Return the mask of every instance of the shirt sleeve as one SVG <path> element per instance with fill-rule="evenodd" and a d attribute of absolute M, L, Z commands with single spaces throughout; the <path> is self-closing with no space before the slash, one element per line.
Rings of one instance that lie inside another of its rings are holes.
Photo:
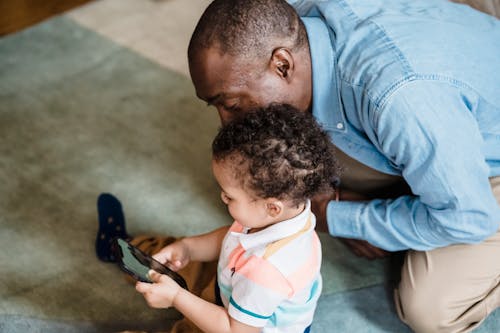
<path fill-rule="evenodd" d="M 372 122 L 375 145 L 402 173 L 404 178 L 411 188 L 414 195 L 388 200 L 374 200 L 367 202 L 330 202 L 326 211 L 330 233 L 337 236 L 364 239 L 377 246 L 392 251 L 406 249 L 427 250 L 456 243 L 478 243 L 498 230 L 500 218 L 500 208 L 493 195 L 488 178 L 489 169 L 482 151 L 483 140 L 474 116 L 475 106 L 459 89 L 446 82 L 430 81 L 414 81 L 408 83 L 393 93 L 381 109 L 375 110 L 372 116 Z"/>

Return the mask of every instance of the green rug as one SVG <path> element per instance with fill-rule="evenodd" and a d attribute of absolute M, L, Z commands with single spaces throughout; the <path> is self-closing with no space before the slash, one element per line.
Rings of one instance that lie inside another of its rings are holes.
<path fill-rule="evenodd" d="M 148 308 L 141 296 L 125 282 L 115 265 L 101 263 L 94 256 L 94 239 L 97 227 L 95 203 L 99 192 L 110 192 L 118 196 L 124 205 L 130 234 L 145 233 L 187 235 L 208 231 L 230 221 L 210 172 L 210 144 L 218 126 L 216 112 L 197 100 L 190 79 L 172 72 L 78 25 L 69 19 L 58 17 L 25 31 L 0 39 L 0 177 L 2 184 L 0 195 L 0 241 L 2 248 L 0 255 L 0 313 L 3 317 L 22 316 L 45 319 L 86 321 L 128 327 L 156 327 L 170 323 L 178 314 L 174 311 L 153 310 Z M 322 235 L 324 258 L 323 270 L 326 294 L 380 284 L 385 278 L 386 262 L 358 259 L 327 235 Z"/>

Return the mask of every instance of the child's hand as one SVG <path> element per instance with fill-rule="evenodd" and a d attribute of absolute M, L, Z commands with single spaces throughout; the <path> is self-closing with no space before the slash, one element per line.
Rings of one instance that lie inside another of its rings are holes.
<path fill-rule="evenodd" d="M 172 306 L 175 299 L 181 288 L 178 284 L 169 277 L 152 270 L 148 272 L 150 278 L 153 283 L 137 282 L 136 285 L 136 290 L 141 293 L 150 307 L 157 308 L 168 308 Z"/>
<path fill-rule="evenodd" d="M 189 263 L 190 259 L 190 255 L 188 246 L 181 239 L 167 246 L 162 249 L 157 253 L 152 256 L 154 259 L 164 264 L 166 263 L 169 268 L 176 271 L 184 267 Z"/>

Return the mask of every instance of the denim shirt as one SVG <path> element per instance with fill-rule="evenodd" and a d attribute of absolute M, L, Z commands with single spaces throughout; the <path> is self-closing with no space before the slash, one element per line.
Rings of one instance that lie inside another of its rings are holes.
<path fill-rule="evenodd" d="M 403 176 L 414 194 L 389 200 L 379 199 L 366 202 L 329 202 L 327 216 L 330 234 L 337 236 L 362 239 L 387 250 L 417 249 L 426 250 L 458 243 L 477 243 L 499 230 L 500 208 L 493 195 L 488 178 L 500 175 L 500 20 L 465 6 L 443 1 L 362 0 L 306 1 L 290 1 L 302 17 L 309 39 L 312 62 L 313 94 L 313 113 L 339 149 L 360 162 L 383 173 Z"/>

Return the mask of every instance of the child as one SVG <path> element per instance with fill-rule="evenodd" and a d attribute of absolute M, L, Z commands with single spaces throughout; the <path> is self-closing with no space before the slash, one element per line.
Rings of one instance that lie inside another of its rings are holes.
<path fill-rule="evenodd" d="M 311 211 L 309 198 L 330 189 L 337 176 L 338 169 L 333 153 L 333 147 L 326 133 L 322 131 L 310 114 L 298 111 L 287 105 L 275 105 L 245 115 L 222 128 L 213 142 L 212 171 L 221 189 L 221 197 L 235 221 L 230 227 L 223 227 L 207 234 L 183 238 L 167 246 L 154 256 L 159 261 L 168 262 L 171 268 L 178 270 L 184 267 L 191 261 L 210 261 L 218 258 L 217 283 L 223 307 L 206 301 L 183 289 L 167 276 L 151 271 L 152 284 L 138 282 L 135 287 L 143 295 L 150 306 L 157 308 L 175 307 L 204 332 L 275 332 L 300 333 L 309 331 L 317 301 L 320 295 L 322 283 L 320 274 L 321 254 L 320 242 L 314 230 L 315 218 Z"/>

